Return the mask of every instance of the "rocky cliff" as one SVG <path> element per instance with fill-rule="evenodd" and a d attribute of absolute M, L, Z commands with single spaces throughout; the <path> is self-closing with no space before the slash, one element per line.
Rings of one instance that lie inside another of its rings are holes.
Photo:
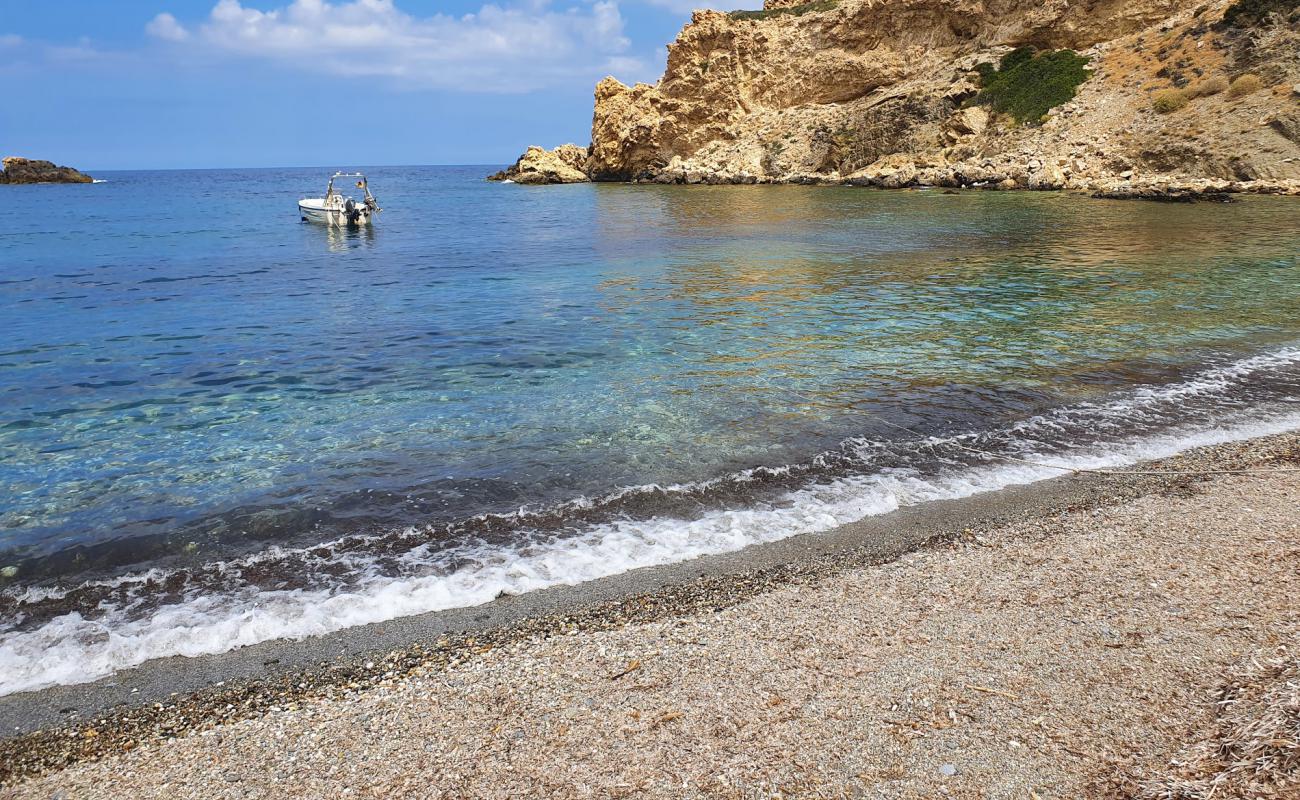
<path fill-rule="evenodd" d="M 669 49 L 666 72 L 657 83 L 628 87 L 609 77 L 596 86 L 591 145 L 579 169 L 593 180 L 705 183 L 816 182 L 903 186 L 916 184 L 1089 189 L 1114 193 L 1151 188 L 1300 191 L 1300 9 L 1294 0 L 1242 0 L 1238 3 L 1189 0 L 835 0 L 769 0 L 762 12 L 696 12 Z"/>
<path fill-rule="evenodd" d="M 49 161 L 36 160 L 14 157 L 5 157 L 2 162 L 3 168 L 0 172 L 0 184 L 68 183 L 92 183 L 93 179 L 73 168 L 64 166 L 58 166 Z"/>

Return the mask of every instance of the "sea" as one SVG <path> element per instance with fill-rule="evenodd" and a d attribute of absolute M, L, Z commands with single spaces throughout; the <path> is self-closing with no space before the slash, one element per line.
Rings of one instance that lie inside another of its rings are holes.
<path fill-rule="evenodd" d="M 336 165 L 320 168 L 96 172 L 96 185 L 0 186 L 0 694 L 93 680 L 157 657 L 200 655 L 455 607 L 821 531 L 906 506 L 1055 478 L 1071 467 L 1115 467 L 1200 446 L 1300 428 L 1300 200 L 1265 196 L 1196 204 L 1097 200 L 1078 194 L 783 186 L 510 185 L 483 180 L 496 166 L 365 168 L 382 210 L 372 228 L 338 229 L 300 221 L 295 201 L 322 193 Z"/>

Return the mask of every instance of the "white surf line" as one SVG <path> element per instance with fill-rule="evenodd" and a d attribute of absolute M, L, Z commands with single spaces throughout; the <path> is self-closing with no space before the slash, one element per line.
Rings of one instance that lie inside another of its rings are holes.
<path fill-rule="evenodd" d="M 840 478 L 789 492 L 771 503 L 708 513 L 698 519 L 621 520 L 594 526 L 575 536 L 547 541 L 524 541 L 506 548 L 462 548 L 434 555 L 429 546 L 418 547 L 401 558 L 425 569 L 453 558 L 466 565 L 450 573 L 394 578 L 379 573 L 373 560 L 344 553 L 334 562 L 363 576 L 356 586 L 345 589 L 246 591 L 206 595 L 197 591 L 184 602 L 160 607 L 145 617 L 131 619 L 124 609 L 112 609 L 101 619 L 87 620 L 75 611 L 57 618 L 34 630 L 0 636 L 0 695 L 64 684 L 87 682 L 158 657 L 207 655 L 273 639 L 299 639 L 375 622 L 489 602 L 503 592 L 518 594 L 558 585 L 572 585 L 644 567 L 678 562 L 808 533 L 822 532 L 868 517 L 932 500 L 958 498 L 1052 478 L 1059 472 L 1037 465 L 970 466 L 925 480 L 911 469 Z M 1078 468 L 1103 468 L 1168 456 L 1190 449 L 1300 429 L 1300 412 L 1262 421 L 1243 420 L 1231 427 L 1171 432 L 1062 456 Z"/>
<path fill-rule="evenodd" d="M 439 552 L 426 543 L 399 557 L 416 575 L 393 577 L 380 572 L 377 558 L 348 549 L 323 562 L 360 578 L 353 587 L 260 591 L 253 588 L 207 594 L 195 588 L 184 602 L 162 606 L 146 616 L 132 618 L 131 602 L 90 621 L 73 611 L 30 631 L 0 636 L 0 695 L 61 683 L 83 682 L 160 656 L 209 654 L 272 639 L 305 637 L 416 614 L 481 604 L 503 592 L 518 594 L 554 585 L 570 585 L 639 568 L 677 562 L 806 533 L 825 531 L 860 519 L 929 500 L 962 497 L 1056 476 L 1062 466 L 1023 459 L 1026 463 L 956 467 L 927 479 L 912 467 L 822 481 L 748 508 L 712 511 L 692 520 L 667 517 L 616 520 L 561 538 L 527 537 L 506 547 L 463 546 Z M 1300 360 L 1300 348 L 1285 348 L 1204 371 L 1175 384 L 1136 388 L 1101 404 L 1083 403 L 1057 409 L 1011 425 L 1007 432 L 1030 437 L 1038 427 L 1057 428 L 1062 423 L 1132 419 L 1170 402 L 1219 394 L 1262 369 L 1290 366 Z M 1265 420 L 1241 419 L 1230 427 L 1182 428 L 1053 455 L 1068 460 L 1069 469 L 1105 469 L 1170 455 L 1187 449 L 1300 428 L 1300 414 L 1288 411 Z M 303 551 L 271 548 L 258 554 L 208 566 L 237 576 L 242 567 Z M 164 574 L 153 570 L 108 582 L 118 586 Z M 462 564 L 453 572 L 436 572 L 439 564 Z M 954 439 L 930 439 L 931 444 L 952 444 Z M 329 542 L 307 550 L 330 549 Z"/>

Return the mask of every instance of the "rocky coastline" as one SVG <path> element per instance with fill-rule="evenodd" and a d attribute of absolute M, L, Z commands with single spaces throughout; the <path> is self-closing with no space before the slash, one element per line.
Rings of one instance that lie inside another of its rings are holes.
<path fill-rule="evenodd" d="M 530 147 L 515 165 L 491 177 L 521 183 L 570 183 L 583 180 L 671 184 L 806 184 L 1083 191 L 1116 198 L 1193 197 L 1249 193 L 1300 194 L 1300 7 L 1292 0 L 1194 3 L 1189 0 L 1122 0 L 1099 9 L 1011 0 L 973 5 L 950 0 L 822 0 L 805 4 L 768 0 L 762 12 L 697 11 L 670 47 L 666 71 L 658 83 L 627 86 L 610 77 L 597 85 L 590 146 Z"/>
<path fill-rule="evenodd" d="M 83 183 L 93 183 L 93 178 L 71 167 L 57 165 L 49 161 L 12 157 L 5 157 L 2 162 L 3 167 L 0 171 L 0 184 Z"/>

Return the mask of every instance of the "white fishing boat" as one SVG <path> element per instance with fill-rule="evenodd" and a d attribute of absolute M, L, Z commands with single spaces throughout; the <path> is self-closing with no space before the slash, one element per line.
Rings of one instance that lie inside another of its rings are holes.
<path fill-rule="evenodd" d="M 371 224 L 374 216 L 381 211 L 374 197 L 369 190 L 366 176 L 360 172 L 352 173 L 337 172 L 329 180 L 325 196 L 320 198 L 304 198 L 299 201 L 298 207 L 303 221 L 318 222 L 333 226 L 362 226 Z M 365 194 L 360 201 L 335 190 L 335 181 L 340 178 L 357 178 L 355 186 Z"/>

